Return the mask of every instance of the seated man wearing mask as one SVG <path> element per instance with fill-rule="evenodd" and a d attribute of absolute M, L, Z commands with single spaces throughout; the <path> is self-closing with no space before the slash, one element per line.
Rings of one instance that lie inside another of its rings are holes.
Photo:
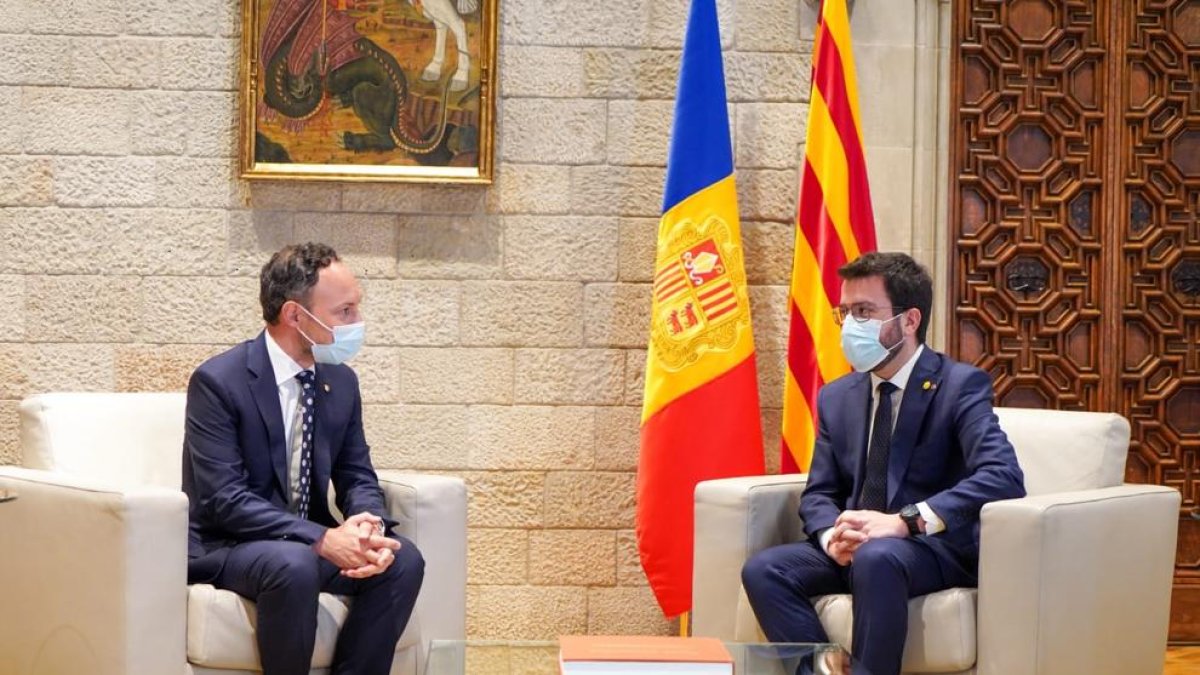
<path fill-rule="evenodd" d="M 329 246 L 312 243 L 282 248 L 262 267 L 260 295 L 265 331 L 202 364 L 189 380 L 183 460 L 183 488 L 190 500 L 188 583 L 210 583 L 256 602 L 258 644 L 264 675 L 308 674 L 314 647 L 320 591 L 355 597 L 335 648 L 333 673 L 387 674 L 397 642 L 411 614 L 423 578 L 424 562 L 413 543 L 392 533 L 364 434 L 358 380 L 352 369 L 342 363 L 359 351 L 365 333 L 359 307 L 363 293 L 356 279 Z M 340 526 L 329 512 L 327 494 L 331 480 L 339 510 L 349 516 Z"/>
<path fill-rule="evenodd" d="M 932 300 L 932 281 L 927 271 L 906 254 L 870 252 L 838 270 L 843 283 L 835 318 L 842 327 L 842 350 L 855 372 L 827 384 L 818 395 L 818 430 L 807 485 L 798 508 L 808 540 L 765 549 L 747 562 L 741 574 L 748 599 L 768 639 L 778 642 L 829 642 L 810 599 L 825 594 L 851 593 L 853 598 L 852 654 L 855 674 L 892 675 L 900 673 L 910 598 L 951 587 L 976 586 L 981 506 L 991 501 L 1024 496 L 1023 473 L 992 409 L 993 389 L 988 373 L 951 359 L 924 346 Z"/>

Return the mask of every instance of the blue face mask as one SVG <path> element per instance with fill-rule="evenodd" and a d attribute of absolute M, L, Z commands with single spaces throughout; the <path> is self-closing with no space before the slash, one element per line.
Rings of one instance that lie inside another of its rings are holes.
<path fill-rule="evenodd" d="M 299 332 L 311 343 L 311 349 L 315 363 L 335 365 L 343 363 L 353 358 L 361 350 L 365 337 L 365 323 L 361 321 L 353 324 L 335 326 L 331 328 L 322 322 L 301 305 L 301 309 L 315 321 L 332 334 L 333 342 L 329 344 L 319 344 L 302 331 Z"/>
<path fill-rule="evenodd" d="M 884 324 L 902 316 L 898 314 L 887 320 L 871 319 L 861 322 L 849 317 L 843 321 L 841 333 L 841 343 L 843 352 L 852 367 L 859 372 L 868 372 L 879 366 L 893 350 L 897 349 L 903 342 L 903 338 L 890 347 L 885 347 L 879 339 Z"/>

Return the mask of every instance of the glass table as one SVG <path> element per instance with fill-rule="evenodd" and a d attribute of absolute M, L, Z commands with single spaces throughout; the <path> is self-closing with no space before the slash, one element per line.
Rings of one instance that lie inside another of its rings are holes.
<path fill-rule="evenodd" d="M 559 675 L 558 641 L 450 641 L 434 640 L 430 644 L 424 675 Z M 734 675 L 789 675 L 812 673 L 816 675 L 840 675 L 850 673 L 850 657 L 836 644 L 754 644 L 725 642 L 734 662 Z"/>

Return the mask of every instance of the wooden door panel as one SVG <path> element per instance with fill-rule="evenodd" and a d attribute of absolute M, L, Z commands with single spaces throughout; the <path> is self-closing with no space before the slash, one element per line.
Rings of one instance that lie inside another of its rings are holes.
<path fill-rule="evenodd" d="M 1134 435 L 1127 469 L 1128 480 L 1172 486 L 1182 491 L 1185 513 L 1200 505 L 1200 227 L 1197 220 L 1200 209 L 1200 2 L 1156 2 L 1137 0 L 1126 3 L 1121 28 L 1126 75 L 1121 83 L 1119 191 L 1117 199 L 1119 257 L 1117 271 L 1120 318 L 1115 339 L 1120 358 L 1117 409 L 1131 420 Z M 1173 606 L 1172 639 L 1200 639 L 1200 521 L 1185 516 L 1181 521 Z"/>
<path fill-rule="evenodd" d="M 1096 410 L 1101 404 L 1100 346 L 1105 299 L 1099 281 L 1105 276 L 1102 242 L 1109 225 L 1101 218 L 1106 140 L 1104 136 L 1108 33 L 1104 2 L 1053 3 L 1046 0 L 976 0 L 959 3 L 956 19 L 956 91 L 953 200 L 955 238 L 951 263 L 955 281 L 950 350 L 993 374 L 999 404 L 1010 406 Z"/>
<path fill-rule="evenodd" d="M 1001 405 L 1118 411 L 1130 418 L 1133 435 L 1127 469 L 1128 480 L 1176 487 L 1184 497 L 1172 622 L 1172 640 L 1200 640 L 1200 522 L 1188 515 L 1200 506 L 1200 145 L 1200 0 L 1138 0 L 1116 3 L 1093 0 L 956 0 L 953 26 L 951 189 L 951 283 L 950 352 L 992 373 Z"/>

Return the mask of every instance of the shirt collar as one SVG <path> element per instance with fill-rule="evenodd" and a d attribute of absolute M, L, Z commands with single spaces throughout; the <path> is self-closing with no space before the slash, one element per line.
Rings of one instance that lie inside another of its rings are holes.
<path fill-rule="evenodd" d="M 279 386 L 293 379 L 299 373 L 305 369 L 296 362 L 281 348 L 268 331 L 264 330 L 265 341 L 270 362 L 272 366 L 276 381 L 276 385 Z"/>
<path fill-rule="evenodd" d="M 907 382 L 918 360 L 924 349 L 924 345 L 922 343 L 910 358 L 888 381 L 902 391 L 906 388 Z M 880 383 L 885 380 L 874 373 L 871 373 L 872 391 L 877 391 Z"/>

